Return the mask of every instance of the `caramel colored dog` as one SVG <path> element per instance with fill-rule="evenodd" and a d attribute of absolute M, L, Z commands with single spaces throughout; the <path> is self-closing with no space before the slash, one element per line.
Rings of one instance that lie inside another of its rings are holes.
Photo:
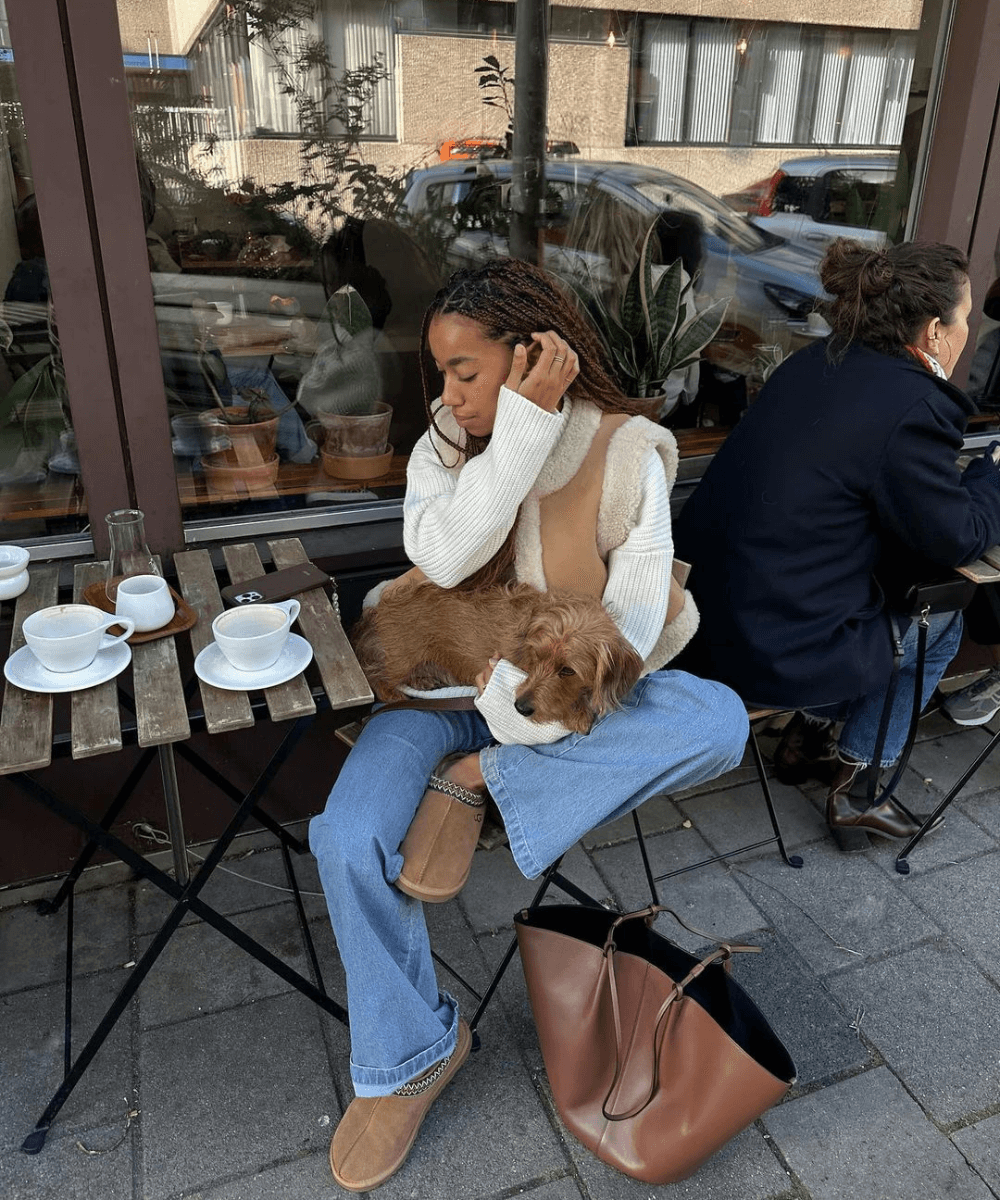
<path fill-rule="evenodd" d="M 541 723 L 555 721 L 576 732 L 587 733 L 596 717 L 618 706 L 637 681 L 642 669 L 642 661 L 597 599 L 569 592 L 540 592 L 525 583 L 473 593 L 441 588 L 428 581 L 389 588 L 376 607 L 367 609 L 351 635 L 355 651 L 376 696 L 385 702 L 404 698 L 399 689 L 402 684 L 418 688 L 475 683 L 494 655 L 508 660 L 528 675 L 516 693 L 515 708 L 524 716 Z"/>

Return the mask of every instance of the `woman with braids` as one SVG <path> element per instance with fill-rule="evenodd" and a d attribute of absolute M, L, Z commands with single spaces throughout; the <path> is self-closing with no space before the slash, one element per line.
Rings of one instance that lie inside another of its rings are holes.
<path fill-rule="evenodd" d="M 503 817 L 515 862 L 532 879 L 592 828 L 627 812 L 654 794 L 682 789 L 722 773 L 739 762 L 748 732 L 744 707 L 727 687 L 662 668 L 689 639 L 698 621 L 692 599 L 678 586 L 671 589 L 672 545 L 668 497 L 677 464 L 673 435 L 635 413 L 609 375 L 597 339 L 570 301 L 542 271 L 515 260 L 501 259 L 455 275 L 428 308 L 422 340 L 440 375 L 440 398 L 428 407 L 430 426 L 410 456 L 404 512 L 404 544 L 414 565 L 439 586 L 473 588 L 516 579 L 541 588 L 566 588 L 599 596 L 645 664 L 645 673 L 619 709 L 597 720 L 585 736 L 528 720 L 514 709 L 514 689 L 523 676 L 503 658 L 483 675 L 476 709 L 458 712 L 394 710 L 366 724 L 310 834 L 347 979 L 354 1098 L 333 1137 L 330 1158 L 336 1182 L 351 1191 L 376 1187 L 401 1167 L 430 1105 L 466 1059 L 472 1039 L 453 998 L 436 982 L 419 891 L 399 877 L 406 865 L 400 846 L 424 796 L 442 791 L 480 806 L 487 788 Z M 458 889 L 470 866 L 471 853 L 448 865 Z"/>
<path fill-rule="evenodd" d="M 827 820 L 841 849 L 864 849 L 870 833 L 902 840 L 916 832 L 915 819 L 892 798 L 862 809 L 851 802 L 861 772 L 872 762 L 897 641 L 903 656 L 879 767 L 890 766 L 902 752 L 913 707 L 917 624 L 894 612 L 886 596 L 904 596 L 909 586 L 971 561 L 1000 539 L 1000 470 L 989 452 L 960 472 L 956 464 L 973 401 L 947 381 L 966 343 L 971 300 L 966 256 L 950 245 L 909 243 L 874 252 L 849 239 L 831 244 L 819 272 L 831 296 L 831 337 L 791 356 L 773 375 L 714 460 L 677 523 L 678 553 L 693 560 L 691 583 L 703 620 L 687 661 L 755 703 L 797 708 L 774 757 L 778 778 L 793 784 L 813 775 L 828 783 Z M 956 650 L 961 633 L 961 614 L 931 616 L 921 702 L 926 703 Z M 831 734 L 838 721 L 844 722 L 836 742 Z"/>

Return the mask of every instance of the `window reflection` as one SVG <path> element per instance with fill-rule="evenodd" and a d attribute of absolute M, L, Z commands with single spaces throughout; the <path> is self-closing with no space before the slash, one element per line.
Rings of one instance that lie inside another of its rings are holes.
<path fill-rule="evenodd" d="M 498 0 L 298 0 L 294 3 L 165 4 L 159 27 L 139 0 L 119 4 L 140 172 L 147 201 L 148 240 L 180 492 L 191 509 L 297 505 L 365 494 L 399 495 L 406 455 L 425 422 L 417 358 L 421 313 L 450 271 L 508 251 L 516 168 L 510 156 L 516 5 Z M 628 277 L 647 229 L 655 224 L 657 268 L 685 255 L 695 309 L 728 299 L 725 321 L 666 419 L 676 427 L 730 426 L 756 392 L 763 366 L 823 332 L 818 265 L 824 243 L 844 232 L 877 242 L 901 234 L 909 197 L 910 163 L 897 157 L 918 41 L 914 6 L 890 3 L 877 29 L 839 24 L 836 2 L 822 25 L 803 4 L 798 22 L 777 2 L 755 22 L 563 4 L 551 6 L 545 190 L 536 228 L 544 266 L 585 293 L 602 295 Z M 366 481 L 331 476 L 319 452 L 333 407 L 378 401 L 392 406 L 393 470 Z M 258 415 L 268 405 L 279 431 L 253 486 L 227 493 L 208 483 L 203 462 L 233 440 L 224 409 L 251 409 Z M 698 246 L 695 255 L 677 249 L 682 226 Z"/>
<path fill-rule="evenodd" d="M 0 521 L 5 539 L 80 531 L 85 522 L 85 507 L 76 442 L 43 241 L 5 11 L 0 4 L 0 132 L 3 150 L 0 160 L 0 283 L 4 289 L 0 312 Z"/>

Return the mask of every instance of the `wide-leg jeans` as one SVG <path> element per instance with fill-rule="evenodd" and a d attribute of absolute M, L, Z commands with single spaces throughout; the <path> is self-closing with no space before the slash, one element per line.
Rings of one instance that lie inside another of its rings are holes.
<path fill-rule="evenodd" d="M 480 751 L 483 775 L 503 817 L 514 859 L 522 873 L 533 879 L 592 828 L 625 814 L 651 796 L 696 785 L 728 771 L 741 760 L 749 728 L 743 704 L 728 687 L 678 671 L 659 671 L 642 678 L 619 709 L 598 720 L 587 735 L 573 735 L 544 746 L 495 745 L 479 712 L 390 711 L 374 718 L 364 729 L 340 773 L 323 813 L 311 822 L 309 832 L 347 980 L 351 1041 L 351 1076 L 358 1096 L 387 1095 L 450 1053 L 456 1043 L 458 1015 L 456 1000 L 437 986 L 422 904 L 392 886 L 403 865 L 399 848 L 436 765 L 449 753 Z"/>

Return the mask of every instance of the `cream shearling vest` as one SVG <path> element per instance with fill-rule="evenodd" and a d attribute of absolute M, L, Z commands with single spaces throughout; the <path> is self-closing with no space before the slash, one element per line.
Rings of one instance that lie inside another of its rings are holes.
<path fill-rule="evenodd" d="M 521 506 L 515 537 L 516 578 L 543 590 L 560 586 L 601 596 L 607 580 L 606 562 L 610 551 L 624 542 L 637 520 L 642 497 L 641 476 L 636 467 L 652 445 L 662 461 L 669 492 L 676 477 L 678 454 L 673 434 L 645 418 L 603 413 L 591 402 L 565 400 L 568 412 L 565 428 Z M 660 668 L 676 656 L 693 637 L 698 625 L 698 614 L 692 595 L 682 587 L 686 572 L 678 562 L 671 580 L 671 595 L 664 627 L 644 664 L 644 673 Z"/>

